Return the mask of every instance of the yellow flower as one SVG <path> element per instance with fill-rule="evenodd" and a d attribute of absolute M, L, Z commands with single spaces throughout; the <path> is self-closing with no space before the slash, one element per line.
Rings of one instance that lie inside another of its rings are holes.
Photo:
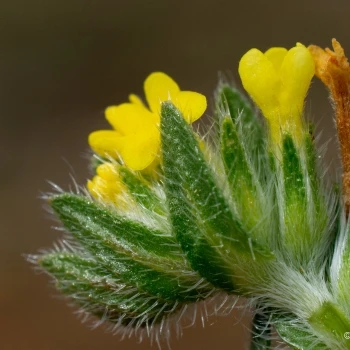
<path fill-rule="evenodd" d="M 108 107 L 105 112 L 108 122 L 113 126 L 114 130 L 102 130 L 91 133 L 89 137 L 89 143 L 92 149 L 98 154 L 103 157 L 110 157 L 117 159 L 120 157 L 126 166 L 134 170 L 142 170 L 149 166 L 159 154 L 160 146 L 160 134 L 159 130 L 161 102 L 171 100 L 174 104 L 182 113 L 186 121 L 190 124 L 202 116 L 207 106 L 206 97 L 198 93 L 189 91 L 180 91 L 179 85 L 164 73 L 156 72 L 149 75 L 144 83 L 144 90 L 149 107 L 148 109 L 137 96 L 133 95 L 129 96 L 130 103 L 125 103 L 115 106 Z"/>
<path fill-rule="evenodd" d="M 124 188 L 117 171 L 116 166 L 111 163 L 105 163 L 98 166 L 96 170 L 97 174 L 93 179 L 88 181 L 87 187 L 92 196 L 99 200 L 106 202 L 109 202 L 117 204 L 117 196 L 123 192 Z"/>
<path fill-rule="evenodd" d="M 241 59 L 239 66 L 239 73 L 244 87 L 261 110 L 268 121 L 270 126 L 272 142 L 276 144 L 280 144 L 282 132 L 286 132 L 291 134 L 297 142 L 301 142 L 302 130 L 302 121 L 301 117 L 305 98 L 315 71 L 314 62 L 310 53 L 304 45 L 299 43 L 288 51 L 287 49 L 276 47 L 270 49 L 264 53 L 256 49 L 249 50 Z"/>

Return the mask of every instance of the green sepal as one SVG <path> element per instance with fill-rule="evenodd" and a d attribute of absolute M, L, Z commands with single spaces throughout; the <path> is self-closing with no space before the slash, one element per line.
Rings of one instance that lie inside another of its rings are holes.
<path fill-rule="evenodd" d="M 245 187 L 252 189 L 253 185 L 252 174 L 250 167 L 248 164 L 245 153 L 240 140 L 235 126 L 232 121 L 231 117 L 224 117 L 221 124 L 221 153 L 228 179 L 231 185 L 234 190 L 238 187 L 243 183 Z"/>
<path fill-rule="evenodd" d="M 333 242 L 332 250 L 330 250 L 333 254 L 333 260 L 332 265 L 336 264 L 330 268 L 334 271 L 328 272 L 335 286 L 334 286 L 337 291 L 337 299 L 342 303 L 347 304 L 349 299 L 350 281 L 350 226 L 346 224 L 345 220 L 346 220 L 345 216 L 341 214 L 345 212 L 344 208 L 339 204 L 340 208 L 338 209 L 339 213 L 340 213 L 337 221 L 336 222 L 336 235 L 338 239 Z M 333 253 L 337 252 L 337 254 Z"/>
<path fill-rule="evenodd" d="M 305 204 L 306 191 L 304 175 L 302 170 L 299 153 L 290 134 L 288 134 L 283 137 L 282 153 L 283 157 L 283 165 L 284 187 L 286 198 L 286 205 L 294 205 L 296 201 L 300 204 Z"/>
<path fill-rule="evenodd" d="M 111 268 L 124 282 L 135 286 L 140 290 L 167 300 L 191 301 L 201 299 L 208 290 L 200 287 L 193 288 L 198 282 L 200 278 L 191 270 L 186 261 L 179 245 L 173 237 L 147 227 L 140 223 L 131 221 L 114 213 L 92 201 L 86 198 L 71 194 L 55 195 L 51 200 L 51 205 L 68 231 L 72 233 L 75 239 L 94 256 L 96 260 L 107 268 Z"/>
<path fill-rule="evenodd" d="M 252 106 L 247 100 L 244 96 L 239 90 L 228 84 L 222 84 L 218 87 L 216 99 L 217 108 L 222 109 L 226 109 L 229 113 L 234 123 L 237 122 L 238 117 L 242 119 L 242 123 L 248 128 L 254 128 L 256 134 L 261 136 L 262 130 L 260 123 L 256 123 L 257 119 Z"/>
<path fill-rule="evenodd" d="M 305 133 L 304 138 L 304 142 L 306 162 L 306 168 L 308 179 L 308 184 L 312 198 L 315 208 L 314 210 L 316 215 L 319 217 L 319 222 L 323 222 L 326 224 L 328 220 L 328 215 L 326 206 L 326 202 L 324 190 L 321 185 L 322 185 L 320 177 L 318 171 L 318 165 L 317 152 L 314 139 L 313 132 L 313 125 L 309 124 L 309 132 Z M 337 211 L 335 209 L 334 213 Z"/>
<path fill-rule="evenodd" d="M 309 133 L 305 133 L 303 137 L 304 142 L 297 146 L 291 135 L 287 134 L 283 136 L 282 151 L 282 161 L 283 183 L 284 193 L 283 206 L 284 227 L 283 229 L 285 242 L 293 257 L 298 265 L 305 266 L 309 264 L 310 259 L 314 260 L 316 265 L 323 266 L 325 257 L 330 241 L 330 236 L 324 233 L 329 221 L 329 210 L 326 205 L 324 193 L 320 185 L 320 181 L 317 172 L 317 157 L 313 142 L 312 137 Z"/>
<path fill-rule="evenodd" d="M 314 211 L 319 224 L 319 229 L 322 233 L 322 228 L 326 227 L 331 216 L 337 217 L 339 210 L 339 203 L 333 207 L 327 207 L 327 200 L 326 189 L 323 187 L 319 172 L 318 155 L 313 134 L 313 126 L 309 125 L 309 132 L 305 134 L 304 140 L 306 159 L 306 166 L 309 186 L 314 206 Z M 328 235 L 328 244 L 330 247 L 329 253 L 332 251 L 337 235 L 334 233 L 332 241 L 331 235 Z M 334 226 L 334 232 L 338 232 L 336 226 L 339 221 L 335 220 L 336 222 Z M 332 254 L 326 254 L 329 258 Z M 307 204 L 310 205 L 310 199 Z M 332 193 L 337 196 L 336 192 Z"/>
<path fill-rule="evenodd" d="M 271 330 L 270 319 L 269 314 L 256 313 L 254 316 L 252 326 L 252 334 L 251 345 L 250 350 L 267 350 L 272 349 L 271 344 Z"/>
<path fill-rule="evenodd" d="M 320 343 L 318 339 L 309 333 L 297 326 L 292 323 L 292 319 L 288 320 L 277 320 L 274 324 L 276 330 L 281 339 L 290 346 L 294 349 L 301 350 L 326 350 L 329 348 L 325 345 Z"/>
<path fill-rule="evenodd" d="M 258 195 L 258 180 L 256 176 L 253 179 L 253 170 L 247 159 L 246 155 L 235 125 L 230 117 L 224 117 L 221 124 L 221 140 L 220 145 L 221 155 L 228 181 L 230 185 L 233 200 L 236 212 L 245 229 L 250 231 L 255 228 L 262 220 L 264 204 L 259 202 L 262 197 Z"/>
<path fill-rule="evenodd" d="M 174 232 L 193 268 L 214 285 L 230 292 L 235 290 L 233 265 L 237 258 L 251 262 L 260 257 L 269 258 L 273 255 L 261 247 L 243 230 L 242 226 L 234 216 L 231 209 L 214 179 L 214 174 L 207 164 L 196 139 L 191 129 L 175 106 L 169 102 L 164 102 L 161 109 L 161 147 L 163 163 L 164 179 L 170 217 Z"/>
<path fill-rule="evenodd" d="M 313 207 L 311 208 L 317 221 L 318 230 L 320 233 L 318 238 L 322 245 L 328 247 L 320 259 L 320 263 L 323 264 L 326 259 L 330 261 L 337 237 L 339 220 L 336 219 L 340 213 L 339 208 L 339 201 L 332 206 L 328 205 L 329 201 L 327 198 L 327 191 L 331 192 L 323 187 L 323 182 L 320 177 L 319 170 L 318 154 L 315 143 L 313 132 L 314 127 L 310 123 L 309 128 L 309 132 L 305 133 L 304 139 L 304 143 L 306 159 L 306 166 L 308 181 L 308 189 L 312 199 L 307 201 L 307 205 L 310 207 L 312 202 Z M 335 217 L 333 228 L 334 235 L 333 233 L 325 235 L 324 231 L 327 226 L 331 228 L 330 218 Z M 339 195 L 335 192 L 331 194 L 336 197 Z"/>
<path fill-rule="evenodd" d="M 283 213 L 284 221 L 282 231 L 282 235 L 284 243 L 291 254 L 295 262 L 298 266 L 303 265 L 308 263 L 314 242 L 311 242 L 311 237 L 310 233 L 308 212 L 305 180 L 301 162 L 300 154 L 291 136 L 288 134 L 283 136 L 282 147 L 282 161 L 283 183 L 282 185 L 283 205 L 280 209 Z"/>
<path fill-rule="evenodd" d="M 261 176 L 268 175 L 263 172 L 268 169 L 267 139 L 265 129 L 261 121 L 252 106 L 245 97 L 239 90 L 228 84 L 223 84 L 217 89 L 216 100 L 217 114 L 219 114 L 219 119 L 228 115 L 231 117 L 233 123 L 237 128 L 239 135 L 238 135 L 245 146 L 257 171 L 260 171 Z"/>
<path fill-rule="evenodd" d="M 306 165 L 308 176 L 310 180 L 310 183 L 314 200 L 318 205 L 318 199 L 320 195 L 319 191 L 320 187 L 320 180 L 317 169 L 318 169 L 317 154 L 313 133 L 313 126 L 311 125 L 308 127 L 310 128 L 309 132 L 305 134 L 304 141 L 306 157 Z"/>
<path fill-rule="evenodd" d="M 134 289 L 127 286 L 110 270 L 90 258 L 85 258 L 75 254 L 66 252 L 56 252 L 43 255 L 38 258 L 38 264 L 56 279 L 56 286 L 59 290 L 73 299 L 75 303 L 79 305 L 88 312 L 104 318 L 111 322 L 119 322 L 124 325 L 144 326 L 144 325 L 161 321 L 166 316 L 180 308 L 180 303 L 168 302 L 153 298 L 144 293 L 136 293 Z"/>
<path fill-rule="evenodd" d="M 135 201 L 136 202 L 145 208 L 160 215 L 166 215 L 166 210 L 161 198 L 152 190 L 151 185 L 145 178 L 140 175 L 123 166 L 118 167 L 118 171 L 125 186 L 127 187 L 128 191 Z"/>

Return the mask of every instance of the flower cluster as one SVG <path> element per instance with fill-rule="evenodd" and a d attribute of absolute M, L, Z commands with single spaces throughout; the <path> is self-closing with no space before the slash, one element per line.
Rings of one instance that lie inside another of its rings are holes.
<path fill-rule="evenodd" d="M 188 123 L 192 123 L 201 117 L 206 110 L 207 104 L 205 96 L 195 92 L 187 91 L 181 91 L 178 85 L 167 75 L 161 72 L 157 72 L 149 75 L 145 81 L 144 88 L 146 99 L 150 108 L 147 108 L 139 98 L 133 94 L 129 96 L 130 103 L 125 103 L 115 106 L 108 107 L 105 112 L 108 122 L 113 126 L 114 130 L 109 130 L 97 131 L 90 134 L 89 139 L 89 143 L 92 149 L 100 156 L 106 158 L 111 157 L 122 161 L 129 168 L 135 170 L 142 170 L 150 166 L 153 162 L 157 162 L 159 157 L 160 143 L 160 135 L 159 128 L 161 103 L 165 101 L 172 101 L 177 108 L 182 112 L 185 119 Z"/>
<path fill-rule="evenodd" d="M 279 47 L 271 48 L 264 53 L 256 49 L 249 50 L 242 58 L 239 65 L 239 72 L 244 87 L 258 106 L 260 107 L 270 126 L 271 132 L 271 137 L 274 143 L 280 144 L 282 137 L 281 133 L 286 132 L 292 133 L 296 140 L 300 141 L 301 135 L 303 129 L 301 116 L 303 111 L 304 101 L 312 78 L 314 74 L 315 68 L 314 62 L 308 49 L 303 45 L 299 43 L 296 46 L 289 50 Z"/>
<path fill-rule="evenodd" d="M 272 337 L 276 332 L 289 345 L 298 350 L 350 349 L 350 341 L 346 336 L 350 330 L 350 226 L 348 221 L 350 202 L 350 67 L 340 44 L 333 40 L 334 52 L 314 46 L 308 48 L 299 43 L 289 50 L 277 46 L 264 52 L 253 48 L 244 54 L 239 64 L 239 72 L 243 86 L 268 122 L 261 123 L 259 111 L 232 85 L 220 81 L 215 97 L 215 110 L 211 135 L 198 136 L 191 124 L 203 115 L 207 107 L 206 98 L 197 92 L 184 91 L 166 74 L 158 72 L 149 75 L 143 84 L 148 107 L 135 95 L 129 95 L 129 102 L 107 108 L 105 115 L 113 129 L 96 131 L 89 135 L 89 144 L 94 152 L 95 174 L 86 186 L 91 195 L 61 193 L 50 196 L 50 205 L 71 236 L 61 247 L 32 258 L 36 263 L 56 279 L 58 288 L 73 299 L 87 313 L 112 324 L 113 331 L 153 338 L 169 337 L 171 326 L 180 327 L 183 316 L 204 300 L 213 305 L 214 314 L 233 306 L 236 296 L 243 296 L 254 309 L 252 349 L 272 349 Z M 343 201 L 336 190 L 325 185 L 317 145 L 303 118 L 305 99 L 314 73 L 327 85 L 335 102 L 337 121 L 343 164 Z"/>

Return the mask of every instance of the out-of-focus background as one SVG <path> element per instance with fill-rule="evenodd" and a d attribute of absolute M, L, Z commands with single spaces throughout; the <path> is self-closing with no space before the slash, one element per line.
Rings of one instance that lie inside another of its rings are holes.
<path fill-rule="evenodd" d="M 242 54 L 253 46 L 264 50 L 272 46 L 293 46 L 296 41 L 328 47 L 332 37 L 336 37 L 350 54 L 350 2 L 346 0 L 331 1 L 327 0 L 262 1 L 242 0 L 53 0 L 0 0 L 0 167 L 1 205 L 0 240 L 0 348 L 6 350 L 50 350 L 151 349 L 147 341 L 138 346 L 133 338 L 120 342 L 118 338 L 104 332 L 103 328 L 92 331 L 78 320 L 64 301 L 58 299 L 46 276 L 35 274 L 22 255 L 51 245 L 60 235 L 51 228 L 54 223 L 42 208 L 44 203 L 39 198 L 41 193 L 50 190 L 49 179 L 67 190 L 72 182 L 69 174 L 73 175 L 78 183 L 84 184 L 88 176 L 87 135 L 94 130 L 107 127 L 103 112 L 106 106 L 123 102 L 131 91 L 142 96 L 142 82 L 150 72 L 159 70 L 167 72 L 185 89 L 201 92 L 211 97 L 218 78 L 218 71 L 227 72 L 240 84 L 237 74 L 237 64 Z M 182 340 L 172 342 L 173 349 L 247 349 L 248 329 L 236 322 L 243 315 L 239 310 L 235 316 L 210 320 L 205 329 L 199 324 L 185 331 Z M 323 129 L 322 141 L 327 141 L 334 133 L 331 110 L 325 89 L 315 79 L 306 110 Z M 331 141 L 326 160 L 336 165 L 335 145 Z M 245 324 L 249 325 L 249 315 L 244 315 Z"/>

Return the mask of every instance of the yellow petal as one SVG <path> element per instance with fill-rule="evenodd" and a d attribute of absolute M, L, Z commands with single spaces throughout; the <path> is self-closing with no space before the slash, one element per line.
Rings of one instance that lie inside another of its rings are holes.
<path fill-rule="evenodd" d="M 159 155 L 160 143 L 160 134 L 158 129 L 154 127 L 134 135 L 127 136 L 123 138 L 123 143 L 120 152 L 122 158 L 128 168 L 135 170 L 142 170 L 149 166 L 155 159 Z"/>
<path fill-rule="evenodd" d="M 150 177 L 153 179 L 160 179 L 160 171 L 161 157 L 159 153 L 155 158 L 153 162 L 141 171 L 142 175 L 147 176 L 145 177 Z"/>
<path fill-rule="evenodd" d="M 100 177 L 107 181 L 115 181 L 115 182 L 119 180 L 119 176 L 117 170 L 116 165 L 107 162 L 102 164 L 97 167 L 96 172 Z"/>
<path fill-rule="evenodd" d="M 282 64 L 280 73 L 283 87 L 282 90 L 280 102 L 285 114 L 302 113 L 303 106 L 305 98 L 315 71 L 315 65 L 311 54 L 307 48 L 301 44 L 297 44 L 297 46 L 289 50 Z"/>
<path fill-rule="evenodd" d="M 188 91 L 180 91 L 176 97 L 173 102 L 178 109 L 182 112 L 184 118 L 188 123 L 192 123 L 201 117 L 205 111 L 207 107 L 207 102 L 205 96 L 199 93 Z"/>
<path fill-rule="evenodd" d="M 145 107 L 144 103 L 143 102 L 138 96 L 134 94 L 130 94 L 129 97 L 129 101 L 133 104 Z"/>
<path fill-rule="evenodd" d="M 278 108 L 278 101 L 277 97 L 280 89 L 280 80 L 273 65 L 263 53 L 256 49 L 250 49 L 241 59 L 239 65 L 239 72 L 244 88 L 251 96 L 254 101 L 261 109 L 266 118 L 270 119 L 271 115 L 275 115 Z"/>
<path fill-rule="evenodd" d="M 273 65 L 277 73 L 279 73 L 282 63 L 288 51 L 286 48 L 278 47 L 275 47 L 268 49 L 264 54 Z"/>
<path fill-rule="evenodd" d="M 179 87 L 174 80 L 164 73 L 160 72 L 156 72 L 149 75 L 146 79 L 144 83 L 144 89 L 147 101 L 149 105 L 152 112 L 159 114 L 161 102 L 167 101 L 172 99 L 177 96 L 180 91 Z"/>
<path fill-rule="evenodd" d="M 88 180 L 87 185 L 88 191 L 89 189 L 90 194 L 96 198 L 98 198 L 98 192 L 96 188 L 96 184 L 99 180 L 98 181 L 98 176 L 95 176 L 92 180 Z"/>
<path fill-rule="evenodd" d="M 102 178 L 98 176 L 94 176 L 92 180 L 88 180 L 87 186 L 90 193 L 97 199 L 98 199 L 105 196 L 106 188 L 106 181 L 102 179 Z"/>
<path fill-rule="evenodd" d="M 117 106 L 112 106 L 107 108 L 105 112 L 106 118 L 113 128 L 125 136 L 133 133 L 137 133 L 154 125 L 159 122 L 159 116 L 154 113 L 152 113 L 145 107 L 141 105 L 130 103 L 124 103 Z"/>
<path fill-rule="evenodd" d="M 101 130 L 93 132 L 89 135 L 88 142 L 93 151 L 99 155 L 103 157 L 111 157 L 118 160 L 118 155 L 121 144 L 122 139 L 120 133 L 110 130 Z"/>
<path fill-rule="evenodd" d="M 87 183 L 87 187 L 92 196 L 96 198 L 97 199 L 107 202 L 116 202 L 116 196 L 122 192 L 123 188 L 122 183 L 113 181 L 108 181 L 97 175 L 93 179 L 88 181 Z"/>

